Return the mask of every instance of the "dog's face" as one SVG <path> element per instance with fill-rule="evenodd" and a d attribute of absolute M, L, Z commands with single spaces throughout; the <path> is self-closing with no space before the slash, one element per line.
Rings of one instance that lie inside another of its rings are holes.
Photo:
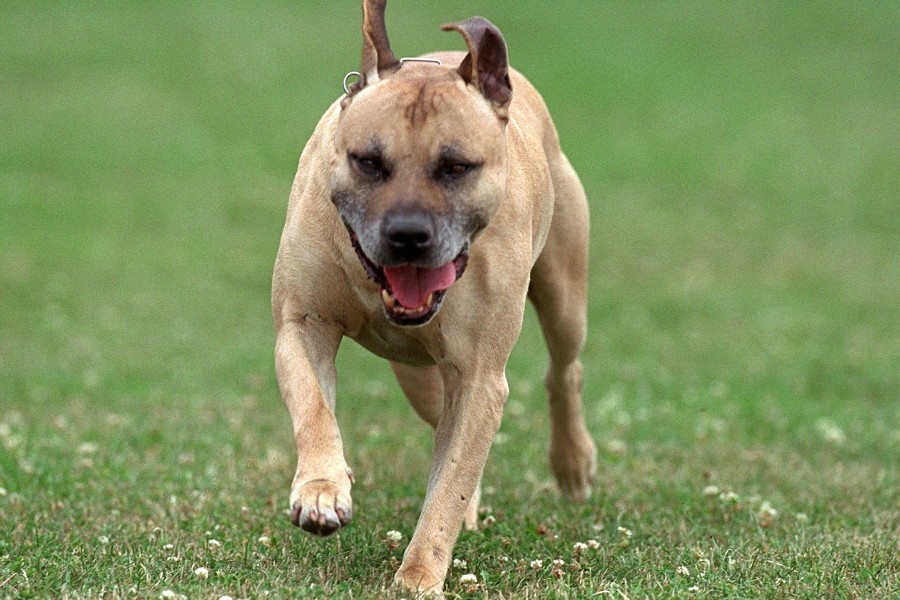
<path fill-rule="evenodd" d="M 335 156 L 330 183 L 331 194 L 361 263 L 370 278 L 379 285 L 386 316 L 398 325 L 422 325 L 436 314 L 446 291 L 462 274 L 468 262 L 468 246 L 488 224 L 505 195 L 507 171 L 506 126 L 512 91 L 509 77 L 507 51 L 502 35 L 488 20 L 478 17 L 443 27 L 462 34 L 470 51 L 456 68 L 419 61 L 406 63 L 397 60 L 390 48 L 384 24 L 384 1 L 364 2 L 362 78 L 341 102 L 341 111 L 334 139 Z"/>
<path fill-rule="evenodd" d="M 467 261 L 469 244 L 491 219 L 505 193 L 506 171 L 505 125 L 492 106 L 479 92 L 466 84 L 454 69 L 436 65 L 406 64 L 393 76 L 361 90 L 343 109 L 335 138 L 336 159 L 331 182 L 332 196 L 367 273 L 380 286 L 387 316 L 399 325 L 423 324 L 435 315 L 447 289 L 461 276 Z"/>

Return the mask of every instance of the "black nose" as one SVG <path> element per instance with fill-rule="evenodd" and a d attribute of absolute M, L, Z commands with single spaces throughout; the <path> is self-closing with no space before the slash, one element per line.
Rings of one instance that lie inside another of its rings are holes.
<path fill-rule="evenodd" d="M 431 247 L 435 236 L 435 229 L 434 220 L 431 214 L 423 209 L 415 208 L 397 208 L 385 215 L 381 225 L 381 233 L 392 253 L 398 259 L 411 262 L 425 255 Z"/>

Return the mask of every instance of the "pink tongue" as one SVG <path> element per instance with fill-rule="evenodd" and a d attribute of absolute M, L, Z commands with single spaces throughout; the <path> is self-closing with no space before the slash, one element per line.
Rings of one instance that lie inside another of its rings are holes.
<path fill-rule="evenodd" d="M 456 268 L 453 261 L 437 268 L 420 268 L 412 266 L 384 267 L 383 270 L 395 297 L 401 305 L 407 308 L 417 308 L 425 304 L 426 299 L 430 293 L 448 288 L 456 281 Z"/>

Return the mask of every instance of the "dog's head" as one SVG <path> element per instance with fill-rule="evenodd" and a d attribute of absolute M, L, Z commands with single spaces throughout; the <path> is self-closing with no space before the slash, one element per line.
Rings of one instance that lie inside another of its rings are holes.
<path fill-rule="evenodd" d="M 385 0 L 364 1 L 362 72 L 359 80 L 343 100 L 334 142 L 336 151 L 331 183 L 332 199 L 344 221 L 363 268 L 380 287 L 387 317 L 399 325 L 420 325 L 428 322 L 437 312 L 447 289 L 461 276 L 468 260 L 468 246 L 490 221 L 506 191 L 506 126 L 511 95 L 506 45 L 498 29 L 480 16 L 443 27 L 463 34 L 469 51 L 458 67 L 429 62 L 397 60 L 390 48 L 384 23 Z"/>

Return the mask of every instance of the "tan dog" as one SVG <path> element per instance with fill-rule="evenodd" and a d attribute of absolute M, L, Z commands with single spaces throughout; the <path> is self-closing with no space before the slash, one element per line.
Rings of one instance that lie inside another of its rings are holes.
<path fill-rule="evenodd" d="M 411 590 L 440 594 L 460 527 L 476 528 L 481 474 L 509 392 L 504 368 L 521 328 L 526 297 L 534 303 L 549 350 L 548 388 L 551 420 L 550 461 L 561 491 L 578 501 L 589 496 L 596 451 L 583 421 L 581 400 L 582 368 L 578 359 L 586 334 L 588 215 L 583 187 L 559 146 L 556 131 L 541 97 L 522 75 L 509 69 L 504 38 L 490 22 L 479 17 L 443 27 L 463 34 L 469 52 L 429 54 L 431 62 L 398 60 L 389 47 L 384 21 L 385 0 L 364 0 L 362 71 L 359 81 L 326 112 L 301 155 L 274 273 L 273 310 L 277 332 L 276 367 L 281 392 L 293 423 L 298 462 L 290 497 L 292 522 L 310 533 L 327 536 L 350 522 L 352 473 L 346 462 L 335 415 L 335 354 L 344 335 L 390 361 L 402 388 L 419 415 L 436 429 L 433 463 L 420 518 L 395 580 Z"/>

